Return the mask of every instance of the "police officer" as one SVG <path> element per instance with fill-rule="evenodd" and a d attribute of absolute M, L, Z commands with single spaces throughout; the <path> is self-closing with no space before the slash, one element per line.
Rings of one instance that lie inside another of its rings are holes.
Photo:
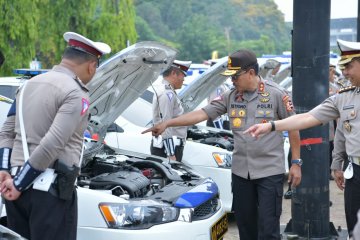
<path fill-rule="evenodd" d="M 359 115 L 360 111 L 360 43 L 338 40 L 338 45 L 341 52 L 341 58 L 338 65 L 343 69 L 344 76 L 350 80 L 353 86 L 342 89 L 339 93 L 328 98 L 322 103 L 309 112 L 290 117 L 290 118 L 265 124 L 260 124 L 250 127 L 246 132 L 257 138 L 261 134 L 276 130 L 279 131 L 300 129 L 304 129 L 326 123 L 339 118 L 339 123 L 337 128 L 334 142 L 333 161 L 331 168 L 334 172 L 335 180 L 340 189 L 344 189 L 344 176 L 346 180 L 345 189 L 345 212 L 348 231 L 352 231 L 356 222 L 356 215 L 360 207 L 360 119 Z M 347 156 L 350 163 L 345 166 L 346 170 L 342 172 L 342 165 Z"/>
<path fill-rule="evenodd" d="M 183 61 L 175 60 L 169 68 L 163 72 L 163 78 L 160 85 L 156 86 L 153 98 L 153 123 L 157 124 L 163 121 L 174 118 L 184 113 L 184 111 L 179 98 L 175 90 L 180 89 L 183 84 L 184 78 L 191 64 L 191 61 Z M 167 157 L 173 160 L 181 161 L 182 159 L 184 147 L 187 135 L 187 127 L 175 127 L 167 129 L 160 137 L 154 137 L 150 148 L 151 154 L 163 157 Z"/>
<path fill-rule="evenodd" d="M 282 64 L 278 61 L 274 59 L 268 59 L 265 63 L 260 71 L 259 75 L 265 79 L 268 80 L 274 81 L 275 78 L 280 69 L 281 65 Z"/>
<path fill-rule="evenodd" d="M 84 131 L 87 127 L 89 102 L 88 91 L 85 85 L 90 81 L 95 74 L 99 59 L 104 54 L 110 52 L 110 48 L 106 43 L 94 42 L 76 33 L 66 32 L 63 37 L 69 45 L 64 52 L 61 63 L 48 72 L 37 76 L 28 81 L 17 93 L 16 104 L 10 109 L 8 117 L 0 133 L 0 182 L 1 193 L 6 200 L 6 209 L 9 228 L 28 239 L 37 240 L 76 239 L 77 215 L 77 198 L 74 184 L 79 171 L 79 164 Z M 23 105 L 21 120 L 19 105 L 21 101 Z M 29 159 L 23 159 L 29 150 Z M 20 130 L 22 120 L 25 130 Z M 22 140 L 26 134 L 26 140 Z M 28 146 L 28 150 L 24 146 Z"/>
<path fill-rule="evenodd" d="M 232 166 L 232 179 L 233 207 L 240 235 L 240 240 L 269 239 L 280 239 L 280 218 L 282 205 L 283 181 L 285 169 L 284 164 L 283 138 L 282 133 L 274 133 L 264 138 L 260 141 L 255 141 L 249 136 L 243 134 L 243 130 L 255 123 L 267 122 L 277 119 L 282 119 L 294 114 L 293 106 L 289 95 L 276 84 L 271 81 L 266 81 L 258 75 L 258 65 L 256 56 L 252 51 L 240 50 L 229 56 L 227 70 L 221 74 L 231 76 L 234 88 L 228 91 L 218 99 L 213 101 L 202 109 L 185 114 L 177 118 L 168 120 L 145 131 L 142 133 L 152 131 L 153 135 L 158 135 L 168 127 L 175 126 L 191 125 L 210 118 L 214 118 L 225 113 L 229 115 L 231 128 L 234 134 L 234 148 Z M 298 131 L 290 131 L 290 138 L 294 164 L 290 168 L 289 179 L 295 187 L 301 182 L 300 140 Z"/>

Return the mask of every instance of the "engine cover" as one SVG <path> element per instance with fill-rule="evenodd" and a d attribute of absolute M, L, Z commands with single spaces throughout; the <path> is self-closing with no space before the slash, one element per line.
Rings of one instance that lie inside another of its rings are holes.
<path fill-rule="evenodd" d="M 121 186 L 130 196 L 130 198 L 137 197 L 143 197 L 149 191 L 150 187 L 150 180 L 146 177 L 140 172 L 136 171 L 123 170 L 119 170 L 119 171 L 111 173 L 105 173 L 95 177 L 91 179 L 89 188 L 91 189 L 106 190 L 110 190 L 117 186 Z"/>

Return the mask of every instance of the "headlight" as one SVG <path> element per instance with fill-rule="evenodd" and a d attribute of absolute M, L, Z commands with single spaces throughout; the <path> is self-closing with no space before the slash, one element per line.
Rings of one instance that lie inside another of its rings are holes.
<path fill-rule="evenodd" d="M 212 155 L 215 161 L 219 167 L 226 168 L 230 168 L 232 165 L 232 154 L 228 153 L 224 153 L 218 152 L 220 153 L 213 152 Z"/>
<path fill-rule="evenodd" d="M 127 203 L 100 203 L 99 206 L 101 212 L 109 228 L 134 229 L 146 229 L 151 227 L 155 225 L 175 221 L 178 219 L 179 209 L 155 201 L 147 200 L 141 201 L 134 201 Z"/>

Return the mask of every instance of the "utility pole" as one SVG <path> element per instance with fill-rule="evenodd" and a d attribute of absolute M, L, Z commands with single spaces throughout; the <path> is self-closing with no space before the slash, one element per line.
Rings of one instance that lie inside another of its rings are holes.
<path fill-rule="evenodd" d="M 294 0 L 292 55 L 293 88 L 292 92 L 296 113 L 302 113 L 307 112 L 319 104 L 329 96 L 329 70 L 329 52 L 330 48 L 329 44 L 330 32 L 330 0 Z M 305 163 L 302 166 L 302 182 L 294 191 L 292 198 L 292 218 L 287 225 L 284 233 L 287 234 L 297 235 L 300 239 L 333 239 L 337 236 L 337 232 L 329 220 L 329 131 L 328 124 L 324 126 L 311 128 L 300 132 L 301 138 L 301 157 Z"/>

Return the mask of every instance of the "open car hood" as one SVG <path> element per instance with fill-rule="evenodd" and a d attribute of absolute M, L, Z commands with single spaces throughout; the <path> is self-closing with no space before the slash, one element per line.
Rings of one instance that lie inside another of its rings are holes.
<path fill-rule="evenodd" d="M 160 43 L 154 42 L 139 42 L 119 52 L 100 65 L 94 77 L 87 86 L 90 91 L 90 108 L 91 118 L 89 126 L 93 133 L 98 133 L 100 138 L 104 138 L 108 127 L 116 120 L 127 107 L 145 91 L 148 87 L 173 61 L 177 53 L 176 50 Z"/>
<path fill-rule="evenodd" d="M 219 74 L 226 70 L 227 66 L 228 57 L 222 57 L 216 64 L 212 66 L 203 73 L 194 79 L 187 87 L 180 91 L 179 95 L 185 112 L 189 112 L 192 111 L 218 87 L 223 83 L 224 83 L 228 76 L 224 76 Z"/>

